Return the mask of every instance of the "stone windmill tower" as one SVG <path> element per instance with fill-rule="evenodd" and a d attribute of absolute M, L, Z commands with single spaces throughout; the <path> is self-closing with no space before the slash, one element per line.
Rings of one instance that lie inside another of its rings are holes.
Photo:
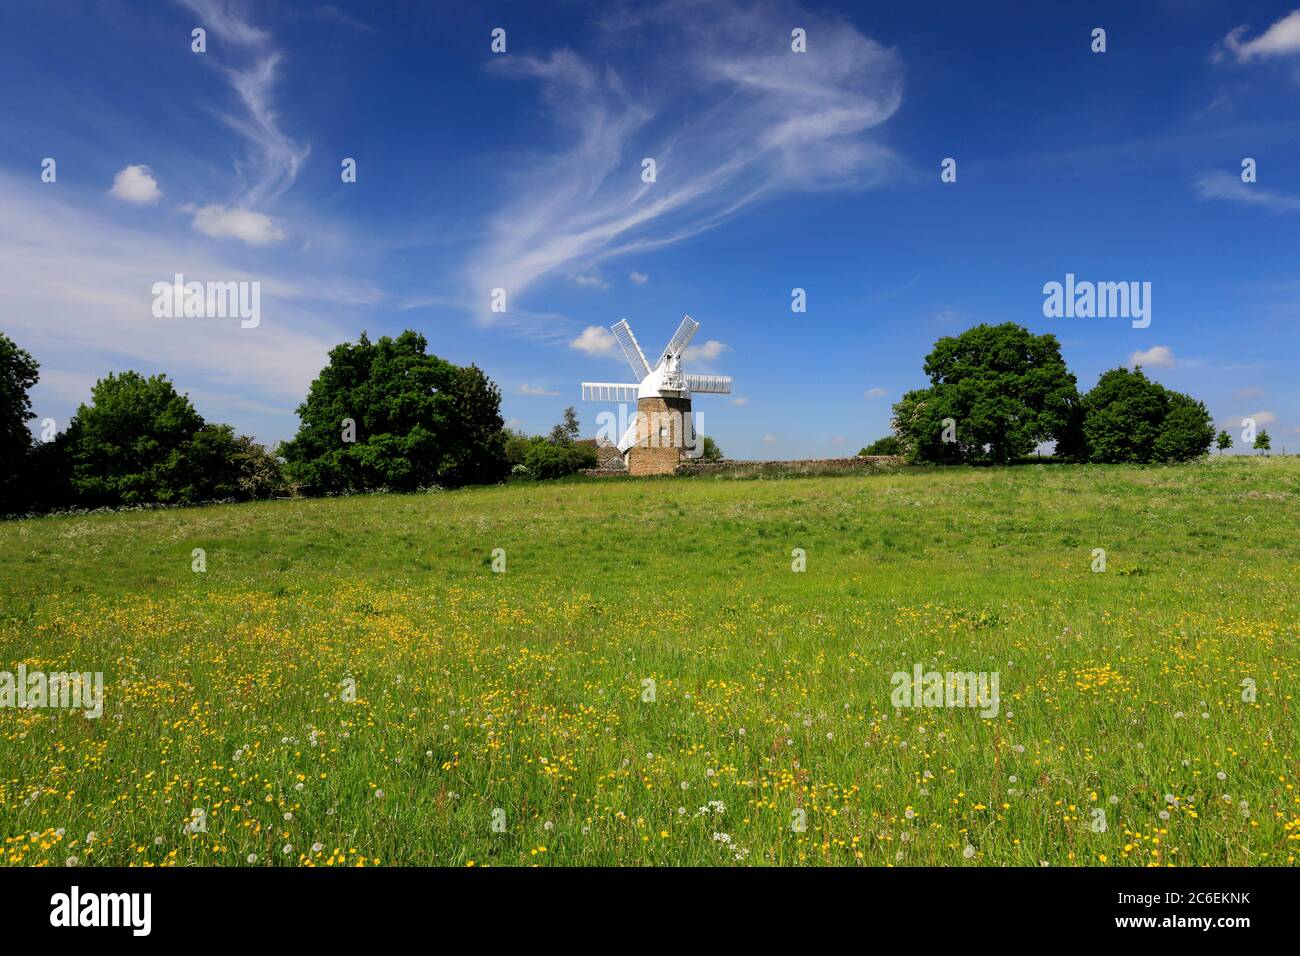
<path fill-rule="evenodd" d="M 689 316 L 685 316 L 676 332 L 654 365 L 650 367 L 626 319 L 617 323 L 612 330 L 638 380 L 638 384 L 582 383 L 583 400 L 627 403 L 636 400 L 637 414 L 617 446 L 632 475 L 671 474 L 687 451 L 696 445 L 691 407 L 692 393 L 728 394 L 732 388 L 730 376 L 685 374 L 681 369 L 681 357 L 700 325 Z"/>

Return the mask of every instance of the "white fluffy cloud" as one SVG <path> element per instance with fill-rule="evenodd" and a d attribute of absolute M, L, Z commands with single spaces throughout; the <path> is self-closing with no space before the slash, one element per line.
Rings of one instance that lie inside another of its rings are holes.
<path fill-rule="evenodd" d="M 1239 26 L 1227 34 L 1222 43 L 1241 64 L 1254 59 L 1281 56 L 1300 53 L 1300 8 L 1275 21 L 1264 33 L 1243 43 L 1241 39 L 1247 30 L 1247 26 Z"/>
<path fill-rule="evenodd" d="M 763 436 L 762 440 L 763 444 L 769 445 L 773 445 L 777 442 L 777 438 L 773 435 L 768 435 Z"/>
<path fill-rule="evenodd" d="M 570 347 L 591 355 L 612 355 L 617 344 L 615 337 L 608 329 L 600 326 L 589 326 L 576 338 L 570 342 Z"/>
<path fill-rule="evenodd" d="M 1139 350 L 1132 353 L 1129 358 L 1128 363 L 1129 367 L 1141 366 L 1149 368 L 1166 368 L 1175 366 L 1175 358 L 1172 350 L 1169 346 L 1157 345 L 1145 350 Z"/>
<path fill-rule="evenodd" d="M 128 202 L 140 204 L 153 204 L 161 198 L 161 191 L 148 166 L 142 165 L 129 165 L 116 174 L 112 187 L 109 192 L 114 197 Z"/>
<path fill-rule="evenodd" d="M 639 285 L 644 284 L 649 280 L 649 274 L 634 270 L 628 273 L 628 277 L 632 282 Z"/>
<path fill-rule="evenodd" d="M 683 357 L 683 361 L 708 362 L 716 359 L 726 352 L 732 348 L 719 340 L 708 340 L 700 344 L 688 346 L 685 351 Z"/>
<path fill-rule="evenodd" d="M 195 230 L 214 238 L 235 238 L 248 244 L 258 246 L 280 241 L 286 236 L 269 215 L 242 208 L 227 207 L 213 204 L 194 210 L 193 226 Z"/>
<path fill-rule="evenodd" d="M 572 281 L 579 286 L 590 288 L 607 289 L 610 285 L 598 274 L 579 274 L 571 277 Z"/>
<path fill-rule="evenodd" d="M 559 393 L 540 386 L 535 386 L 525 383 L 520 385 L 519 390 L 522 395 L 537 397 L 556 397 Z"/>

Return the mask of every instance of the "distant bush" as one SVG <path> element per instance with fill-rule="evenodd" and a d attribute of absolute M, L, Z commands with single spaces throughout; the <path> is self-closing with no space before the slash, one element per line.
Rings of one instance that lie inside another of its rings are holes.
<path fill-rule="evenodd" d="M 861 456 L 897 456 L 905 453 L 902 441 L 896 436 L 890 435 L 878 439 L 857 453 Z"/>
<path fill-rule="evenodd" d="M 542 480 L 559 478 L 575 473 L 584 468 L 594 468 L 597 463 L 597 457 L 594 449 L 587 445 L 575 444 L 558 444 L 539 437 L 530 440 L 523 463 L 531 477 Z"/>

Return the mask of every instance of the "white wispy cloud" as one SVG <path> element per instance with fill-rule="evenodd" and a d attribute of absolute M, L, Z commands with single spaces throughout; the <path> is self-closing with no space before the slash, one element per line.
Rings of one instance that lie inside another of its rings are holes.
<path fill-rule="evenodd" d="M 638 285 L 645 284 L 649 279 L 649 275 L 646 273 L 633 270 L 628 273 L 629 280 Z"/>
<path fill-rule="evenodd" d="M 198 16 L 200 24 L 226 42 L 242 61 L 234 66 L 219 62 L 211 48 L 204 58 L 222 72 L 238 99 L 243 112 L 217 112 L 221 121 L 240 135 L 249 145 L 248 156 L 233 161 L 240 186 L 237 197 L 229 203 L 203 205 L 196 213 L 194 227 L 211 235 L 200 223 L 199 214 L 206 210 L 221 209 L 226 216 L 246 213 L 268 215 L 257 210 L 271 205 L 294 183 L 311 147 L 298 143 L 282 130 L 273 99 L 273 90 L 282 56 L 268 32 L 250 24 L 239 6 L 225 0 L 177 0 Z M 249 227 L 249 219 L 241 217 L 236 228 L 223 229 L 218 234 L 256 243 L 270 241 L 267 237 L 282 230 L 272 223 L 271 228 Z M 209 226 L 215 213 L 209 212 Z"/>
<path fill-rule="evenodd" d="M 874 387 L 867 390 L 864 394 L 864 398 L 869 399 L 886 396 L 888 392 L 884 389 L 879 387 Z"/>
<path fill-rule="evenodd" d="M 149 167 L 144 165 L 129 165 L 117 173 L 109 193 L 116 198 L 136 204 L 154 204 L 161 198 L 161 190 Z"/>
<path fill-rule="evenodd" d="M 669 245 L 713 228 L 759 200 L 782 191 L 867 187 L 879 183 L 896 165 L 892 152 L 873 138 L 873 131 L 896 112 L 902 100 L 901 58 L 842 20 L 828 19 L 787 3 L 742 4 L 734 0 L 685 4 L 671 2 L 634 14 L 610 15 L 603 24 L 608 43 L 587 56 L 565 48 L 541 57 L 517 54 L 491 59 L 489 69 L 501 76 L 535 83 L 546 109 L 563 135 L 563 144 L 549 153 L 531 154 L 512 180 L 515 188 L 491 218 L 485 240 L 470 253 L 465 268 L 466 295 L 486 322 L 500 319 L 486 310 L 490 288 L 506 288 L 516 303 L 530 286 L 557 273 L 587 272 L 612 257 Z M 625 60 L 627 31 L 634 31 L 650 83 L 627 83 Z M 775 38 L 788 37 L 791 22 L 805 26 L 816 53 L 797 54 Z M 655 159 L 657 181 L 642 180 L 643 158 Z"/>
<path fill-rule="evenodd" d="M 1241 63 L 1247 63 L 1253 59 L 1275 57 L 1300 53 L 1300 8 L 1275 21 L 1260 35 L 1242 43 L 1242 38 L 1248 30 L 1248 26 L 1242 25 L 1229 32 L 1223 40 L 1223 46 Z"/>
<path fill-rule="evenodd" d="M 1264 396 L 1264 389 L 1254 386 L 1243 388 L 1233 395 L 1234 400 L 1242 401 L 1253 398 L 1258 398 Z"/>
<path fill-rule="evenodd" d="M 745 396 L 739 396 L 732 399 L 730 403 L 736 406 L 743 406 L 748 404 L 749 398 Z"/>
<path fill-rule="evenodd" d="M 1248 184 L 1241 181 L 1240 176 L 1219 171 L 1204 174 L 1194 180 L 1193 187 L 1198 197 L 1207 200 L 1224 200 L 1268 209 L 1275 212 L 1295 211 L 1300 209 L 1300 197 L 1263 189 L 1256 184 Z"/>
<path fill-rule="evenodd" d="M 1174 353 L 1170 347 L 1162 345 L 1157 345 L 1147 349 L 1133 352 L 1128 359 L 1128 364 L 1130 368 L 1140 365 L 1148 368 L 1173 367 L 1175 363 Z"/>
<path fill-rule="evenodd" d="M 589 326 L 577 337 L 570 342 L 570 347 L 591 355 L 614 355 L 617 344 L 615 337 L 608 329 L 600 326 Z"/>
<path fill-rule="evenodd" d="M 763 436 L 761 440 L 763 444 L 768 445 L 772 445 L 776 443 L 778 439 L 773 435 L 769 434 Z"/>
<path fill-rule="evenodd" d="M 544 387 L 522 383 L 519 388 L 519 393 L 523 395 L 535 397 L 555 397 L 559 395 L 558 391 L 549 390 Z"/>
<path fill-rule="evenodd" d="M 580 275 L 571 276 L 572 281 L 579 286 L 591 288 L 605 289 L 609 289 L 609 283 L 597 274 Z"/>

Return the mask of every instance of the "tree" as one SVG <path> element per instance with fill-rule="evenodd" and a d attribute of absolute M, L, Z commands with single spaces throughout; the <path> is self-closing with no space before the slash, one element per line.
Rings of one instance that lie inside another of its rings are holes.
<path fill-rule="evenodd" d="M 1254 444 L 1257 451 L 1263 452 L 1271 449 L 1271 438 L 1266 430 L 1262 429 L 1257 433 Z"/>
<path fill-rule="evenodd" d="M 178 474 L 188 480 L 178 486 L 178 499 L 190 502 L 233 499 L 238 500 L 266 499 L 285 492 L 286 485 L 280 464 L 265 448 L 248 436 L 237 436 L 230 425 L 205 424 L 182 451 Z"/>
<path fill-rule="evenodd" d="M 1212 423 L 1204 404 L 1181 393 L 1174 392 L 1147 378 L 1139 366 L 1133 369 L 1119 368 L 1104 372 L 1096 385 L 1081 401 L 1086 460 L 1101 463 L 1142 463 L 1191 460 L 1207 453 L 1214 439 Z"/>
<path fill-rule="evenodd" d="M 531 477 L 544 480 L 563 477 L 577 472 L 582 469 L 595 467 L 597 462 L 596 451 L 589 445 L 572 443 L 564 444 L 555 443 L 546 438 L 537 437 L 530 440 L 523 462 Z"/>
<path fill-rule="evenodd" d="M 1225 430 L 1220 430 L 1217 436 L 1216 441 L 1217 447 L 1221 454 L 1225 451 L 1233 446 L 1233 441 L 1231 435 Z"/>
<path fill-rule="evenodd" d="M 574 407 L 570 406 L 565 409 L 561 423 L 556 425 L 548 436 L 548 440 L 555 444 L 569 444 L 577 440 L 580 434 L 580 425 Z"/>
<path fill-rule="evenodd" d="M 894 456 L 904 454 L 903 444 L 897 436 L 890 435 L 878 439 L 860 451 L 858 456 Z"/>
<path fill-rule="evenodd" d="M 894 430 L 912 461 L 941 463 L 976 462 L 1007 463 L 1025 455 L 1043 441 L 1065 437 L 1076 418 L 1077 384 L 1061 356 L 1059 344 L 1053 334 L 1035 335 L 1013 322 L 994 326 L 982 324 L 953 337 L 940 338 L 925 361 L 924 370 L 931 382 L 931 388 L 908 392 L 894 407 Z"/>
<path fill-rule="evenodd" d="M 1154 461 L 1172 462 L 1191 461 L 1207 454 L 1215 437 L 1211 417 L 1206 407 L 1202 402 L 1182 393 L 1166 389 L 1167 410 L 1153 449 Z"/>
<path fill-rule="evenodd" d="M 37 498 L 44 507 L 68 504 L 88 507 L 126 505 L 152 502 L 191 504 L 215 500 L 264 498 L 283 491 L 283 480 L 279 464 L 248 436 L 236 436 L 231 425 L 205 423 L 186 395 L 179 394 L 164 374 L 148 377 L 129 371 L 101 379 L 92 389 L 91 405 L 81 405 L 64 433 L 35 451 L 33 471 L 42 483 Z"/>
<path fill-rule="evenodd" d="M 713 438 L 704 435 L 701 456 L 702 461 L 711 462 L 722 461 L 725 457 L 722 451 Z"/>
<path fill-rule="evenodd" d="M 38 379 L 39 364 L 24 350 L 20 348 L 4 333 L 0 332 L 0 498 L 8 502 L 14 499 L 32 447 L 32 436 L 27 423 L 33 417 L 28 392 Z"/>
<path fill-rule="evenodd" d="M 78 504 L 89 506 L 110 506 L 148 502 L 179 502 L 195 500 L 189 491 L 205 477 L 189 473 L 205 459 L 186 447 L 205 424 L 187 397 L 179 394 L 164 374 L 145 377 L 132 370 L 100 379 L 92 389 L 91 405 L 81 404 L 58 444 L 66 454 L 71 490 Z"/>
<path fill-rule="evenodd" d="M 454 486 L 500 480 L 508 470 L 499 389 L 474 365 L 463 369 L 427 352 L 426 338 L 408 329 L 396 338 L 384 337 L 373 343 L 364 332 L 357 343 L 342 343 L 329 352 L 329 362 L 312 384 L 305 402 L 297 408 L 301 421 L 296 437 L 280 446 L 291 476 L 321 492 L 358 491 L 381 488 L 409 490 L 434 484 Z"/>

